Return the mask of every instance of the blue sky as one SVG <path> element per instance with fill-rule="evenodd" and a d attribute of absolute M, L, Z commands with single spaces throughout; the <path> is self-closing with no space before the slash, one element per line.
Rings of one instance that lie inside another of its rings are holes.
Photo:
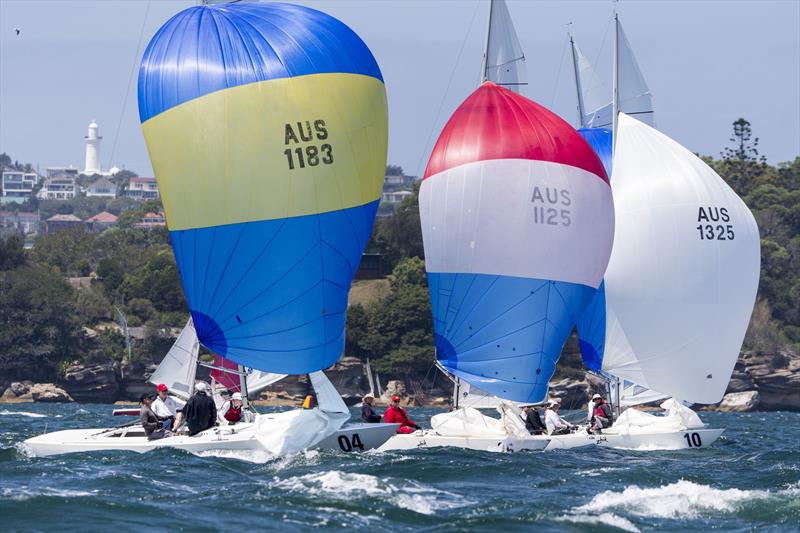
<path fill-rule="evenodd" d="M 101 156 L 104 169 L 114 163 L 147 175 L 152 173 L 138 122 L 134 68 L 150 36 L 171 16 L 196 2 L 172 0 L 21 1 L 0 0 L 0 149 L 18 160 L 40 165 L 83 165 L 83 135 L 90 120 L 97 119 L 104 137 Z M 740 116 L 749 119 L 760 142 L 761 151 L 774 163 L 800 156 L 800 2 L 794 0 L 772 1 L 716 1 L 625 1 L 617 4 L 622 22 L 655 100 L 657 127 L 693 151 L 718 157 L 730 137 L 731 123 Z M 408 1 L 375 0 L 347 1 L 326 0 L 297 2 L 328 12 L 351 26 L 369 45 L 382 68 L 389 96 L 390 118 L 389 162 L 402 165 L 408 173 L 420 173 L 441 127 L 459 103 L 472 92 L 478 83 L 488 4 L 482 0 Z M 529 96 L 574 123 L 576 118 L 574 86 L 567 47 L 566 24 L 571 21 L 576 41 L 609 83 L 610 79 L 612 2 L 602 1 L 507 1 L 528 61 Z M 142 27 L 144 35 L 137 55 Z"/>

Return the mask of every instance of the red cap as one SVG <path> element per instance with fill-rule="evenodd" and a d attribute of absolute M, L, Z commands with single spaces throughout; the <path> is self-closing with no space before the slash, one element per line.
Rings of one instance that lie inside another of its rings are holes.
<path fill-rule="evenodd" d="M 400 397 L 397 395 L 393 395 L 391 399 L 394 403 L 394 401 L 400 401 Z"/>
<path fill-rule="evenodd" d="M 168 387 L 164 384 L 163 383 L 157 385 L 156 390 L 160 392 L 163 391 L 168 391 Z"/>

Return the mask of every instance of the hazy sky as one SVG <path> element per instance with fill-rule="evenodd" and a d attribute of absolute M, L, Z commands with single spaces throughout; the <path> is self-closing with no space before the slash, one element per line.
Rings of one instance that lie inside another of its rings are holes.
<path fill-rule="evenodd" d="M 19 160 L 41 166 L 70 164 L 83 168 L 83 140 L 89 120 L 97 119 L 104 137 L 101 158 L 104 169 L 115 163 L 145 175 L 152 173 L 138 122 L 135 69 L 150 37 L 172 15 L 197 2 L 170 0 L 25 1 L 0 0 L 0 150 Z M 800 156 L 800 1 L 717 1 L 627 1 L 617 4 L 624 27 L 655 100 L 657 127 L 693 151 L 717 157 L 728 141 L 732 122 L 740 116 L 748 119 L 761 140 L 760 149 L 773 163 Z M 477 87 L 488 6 L 484 0 L 406 1 L 298 1 L 336 16 L 356 31 L 371 48 L 383 72 L 388 91 L 390 115 L 389 162 L 402 165 L 408 173 L 419 173 L 441 128 L 454 109 Z M 529 96 L 574 123 L 576 118 L 574 85 L 567 45 L 566 24 L 571 21 L 575 39 L 606 81 L 610 83 L 612 2 L 606 1 L 507 1 L 528 61 Z"/>

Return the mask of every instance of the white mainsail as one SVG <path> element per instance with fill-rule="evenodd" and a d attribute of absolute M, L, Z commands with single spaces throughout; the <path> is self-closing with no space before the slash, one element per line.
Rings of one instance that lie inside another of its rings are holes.
<path fill-rule="evenodd" d="M 723 396 L 739 353 L 754 304 L 760 272 L 760 245 L 758 227 L 752 214 L 741 199 L 715 172 L 696 156 L 673 140 L 646 124 L 620 112 L 611 182 L 615 203 L 616 223 L 613 250 L 605 278 L 606 332 L 602 371 L 681 400 L 696 403 L 716 403 Z"/>
<path fill-rule="evenodd" d="M 525 58 L 507 6 L 504 0 L 491 0 L 486 42 L 482 72 L 482 81 L 489 81 L 521 94 L 524 94 L 523 90 L 527 83 L 527 76 Z"/>
<path fill-rule="evenodd" d="M 186 399 L 191 395 L 196 373 L 199 348 L 199 343 L 191 317 L 173 345 L 155 371 L 147 380 L 153 384 L 165 384 L 171 393 Z"/>
<path fill-rule="evenodd" d="M 615 19 L 617 37 L 615 45 L 617 69 L 618 102 L 619 110 L 651 126 L 655 126 L 654 115 L 653 98 L 620 22 Z M 608 97 L 609 93 L 589 61 L 573 41 L 573 52 L 576 65 L 576 83 L 583 99 L 581 127 L 610 128 L 613 122 L 613 104 Z"/>

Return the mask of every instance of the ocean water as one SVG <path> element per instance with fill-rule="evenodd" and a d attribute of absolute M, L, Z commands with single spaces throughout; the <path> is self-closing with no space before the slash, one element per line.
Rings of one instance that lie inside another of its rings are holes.
<path fill-rule="evenodd" d="M 704 421 L 728 430 L 711 448 L 669 452 L 638 452 L 593 448 L 522 454 L 498 454 L 451 449 L 352 454 L 312 451 L 269 460 L 263 457 L 197 456 L 178 451 L 159 450 L 143 455 L 127 452 L 100 452 L 40 458 L 29 457 L 20 441 L 45 431 L 86 427 L 108 427 L 124 422 L 110 415 L 112 406 L 64 404 L 0 404 L 0 531 L 295 531 L 337 529 L 360 531 L 700 531 L 800 531 L 800 413 L 702 414 Z M 411 409 L 411 417 L 423 423 L 438 410 Z"/>

